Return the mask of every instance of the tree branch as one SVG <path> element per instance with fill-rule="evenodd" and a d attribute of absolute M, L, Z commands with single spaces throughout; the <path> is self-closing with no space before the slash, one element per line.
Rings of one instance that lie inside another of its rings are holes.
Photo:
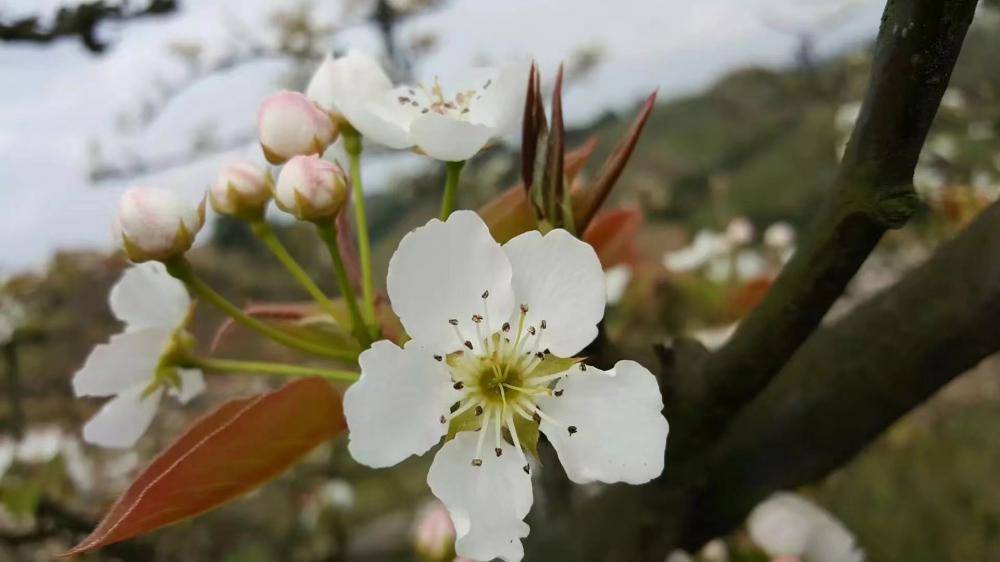
<path fill-rule="evenodd" d="M 667 382 L 668 411 L 673 415 L 671 457 L 684 459 L 707 446 L 725 427 L 733 412 L 755 396 L 815 329 L 887 229 L 899 227 L 908 220 L 918 204 L 911 180 L 916 161 L 949 79 L 976 7 L 976 0 L 888 0 L 875 49 L 870 86 L 828 202 L 763 302 L 744 319 L 727 345 L 692 368 L 679 365 L 676 376 Z"/>
<path fill-rule="evenodd" d="M 996 327 L 1000 308 L 1000 203 L 993 203 L 966 231 L 939 249 L 930 260 L 890 288 L 862 304 L 835 325 L 821 329 L 806 342 L 773 382 L 735 418 L 727 434 L 719 441 L 709 459 L 704 492 L 691 510 L 692 523 L 685 536 L 685 544 L 695 545 L 738 523 L 750 508 L 773 491 L 793 488 L 819 479 L 848 460 L 903 415 L 932 395 L 936 390 L 1000 349 L 1000 331 Z"/>
<path fill-rule="evenodd" d="M 176 11 L 178 4 L 175 0 L 150 0 L 144 8 L 137 10 L 127 10 L 127 3 L 89 2 L 70 7 L 62 7 L 58 11 L 51 26 L 46 28 L 37 16 L 28 17 L 8 22 L 0 21 L 0 41 L 13 42 L 49 43 L 60 38 L 78 36 L 85 47 L 94 54 L 103 53 L 108 46 L 97 37 L 97 26 L 105 20 L 119 21 L 166 14 Z"/>

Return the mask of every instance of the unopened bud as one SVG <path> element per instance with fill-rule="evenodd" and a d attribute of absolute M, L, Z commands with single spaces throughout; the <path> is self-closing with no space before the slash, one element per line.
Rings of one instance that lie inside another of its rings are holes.
<path fill-rule="evenodd" d="M 289 91 L 281 91 L 267 98 L 260 107 L 258 115 L 258 137 L 266 159 L 273 164 L 280 164 L 297 155 L 320 154 L 336 139 L 337 129 L 330 117 L 301 93 Z"/>
<path fill-rule="evenodd" d="M 414 548 L 421 559 L 431 562 L 450 562 L 454 557 L 455 530 L 449 514 L 446 508 L 438 502 L 432 502 L 423 508 L 417 518 L 413 533 Z"/>
<path fill-rule="evenodd" d="M 774 223 L 767 228 L 764 233 L 764 243 L 769 246 L 780 249 L 787 249 L 794 245 L 795 241 L 795 232 L 794 227 L 787 223 L 778 221 Z"/>
<path fill-rule="evenodd" d="M 220 214 L 249 218 L 259 218 L 272 195 L 273 181 L 269 171 L 250 162 L 241 161 L 227 165 L 219 173 L 209 192 L 209 200 L 213 209 Z"/>
<path fill-rule="evenodd" d="M 754 239 L 754 227 L 751 221 L 744 217 L 736 217 L 729 222 L 726 229 L 726 238 L 729 243 L 738 246 L 749 244 Z"/>
<path fill-rule="evenodd" d="M 115 232 L 130 260 L 140 262 L 153 260 L 162 261 L 185 252 L 192 246 L 196 235 L 204 223 L 204 198 L 197 206 L 186 204 L 172 191 L 150 187 L 136 187 L 128 190 L 121 197 L 115 223 Z"/>
<path fill-rule="evenodd" d="M 299 219 L 311 221 L 335 216 L 345 205 L 348 194 L 348 179 L 343 169 L 338 165 L 325 160 L 317 156 L 294 156 L 281 170 L 275 188 L 275 201 L 278 207 Z"/>

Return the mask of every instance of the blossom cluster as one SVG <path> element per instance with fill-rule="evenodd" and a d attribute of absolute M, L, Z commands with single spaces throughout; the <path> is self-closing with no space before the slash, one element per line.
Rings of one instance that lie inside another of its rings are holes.
<path fill-rule="evenodd" d="M 205 390 L 205 375 L 214 372 L 254 372 L 292 376 L 313 374 L 351 383 L 342 397 L 352 457 L 361 464 L 381 469 L 438 447 L 426 481 L 443 505 L 453 526 L 455 554 L 471 559 L 521 560 L 528 526 L 524 521 L 534 499 L 531 481 L 541 435 L 552 445 L 570 481 L 643 484 L 663 473 L 668 428 L 657 378 L 638 362 L 624 360 L 612 365 L 590 364 L 583 355 L 596 338 L 609 299 L 605 272 L 595 249 L 575 233 L 578 222 L 567 199 L 500 244 L 481 215 L 464 209 L 452 212 L 461 164 L 516 129 L 525 110 L 524 92 L 537 104 L 537 69 L 518 62 L 474 72 L 448 94 L 441 84 L 394 85 L 373 57 L 354 51 L 321 63 L 304 93 L 283 90 L 262 101 L 257 121 L 262 159 L 280 171 L 254 162 L 233 162 L 222 168 L 201 202 L 187 204 L 171 190 L 139 186 L 123 193 L 114 228 L 126 256 L 134 262 L 110 293 L 110 307 L 125 329 L 95 348 L 72 382 L 77 396 L 112 396 L 82 430 L 86 441 L 109 447 L 132 447 L 149 427 L 164 394 L 185 403 Z M 245 221 L 314 301 L 322 322 L 343 334 L 341 344 L 318 342 L 266 322 L 232 304 L 201 280 L 185 257 L 206 220 L 206 200 L 216 213 Z M 386 282 L 388 309 L 377 314 L 360 167 L 362 141 L 415 152 L 446 163 L 447 177 L 441 215 L 404 236 L 389 262 Z M 189 327 L 196 304 L 192 295 L 229 315 L 231 320 L 289 347 L 358 371 L 202 357 Z M 323 293 L 272 233 L 264 217 L 271 200 L 280 211 L 314 225 L 327 246 L 340 291 L 337 302 Z M 341 138 L 350 173 L 326 155 Z M 350 205 L 354 212 L 354 238 L 339 218 Z M 547 189 L 568 194 L 557 177 L 546 175 Z M 389 314 L 405 333 L 392 334 L 384 317 Z M 348 264 L 361 272 L 351 276 Z"/>

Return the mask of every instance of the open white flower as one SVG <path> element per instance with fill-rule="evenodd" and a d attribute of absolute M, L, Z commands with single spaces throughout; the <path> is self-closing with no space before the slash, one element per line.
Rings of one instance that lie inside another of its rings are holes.
<path fill-rule="evenodd" d="M 854 538 L 846 528 L 830 514 L 817 505 L 793 493 L 782 492 L 773 495 L 753 509 L 747 520 L 747 528 L 752 539 L 771 557 L 793 556 L 804 562 L 863 562 L 865 554 L 856 544 Z"/>
<path fill-rule="evenodd" d="M 73 386 L 76 396 L 113 396 L 83 428 L 84 440 L 105 447 L 122 448 L 132 446 L 148 428 L 165 390 L 185 404 L 205 389 L 201 370 L 180 368 L 172 366 L 172 356 L 189 344 L 185 329 L 189 321 L 191 301 L 184 284 L 169 275 L 161 262 L 147 262 L 128 269 L 112 289 L 109 298 L 112 313 L 127 326 L 123 332 L 111 337 L 109 342 L 95 347 L 80 370 L 74 375 Z"/>
<path fill-rule="evenodd" d="M 380 144 L 396 149 L 415 147 L 432 158 L 445 161 L 464 161 L 475 155 L 491 140 L 512 132 L 520 123 L 528 76 L 528 64 L 511 64 L 496 68 L 478 69 L 460 83 L 454 85 L 453 94 L 447 94 L 436 81 L 430 88 L 423 85 L 394 85 L 376 60 L 360 51 L 351 51 L 344 57 L 336 58 L 328 57 L 317 70 L 306 91 L 307 96 L 326 111 L 337 112 L 364 136 Z"/>
<path fill-rule="evenodd" d="M 345 393 L 345 413 L 350 431 L 349 450 L 357 461 L 373 467 L 387 467 L 430 448 L 449 432 L 454 436 L 438 451 L 427 478 L 432 491 L 447 507 L 456 527 L 458 555 L 479 560 L 520 560 L 524 552 L 520 541 L 529 531 L 523 520 L 533 503 L 526 449 L 531 452 L 539 430 L 549 437 L 570 479 L 577 483 L 610 482 L 644 483 L 662 474 L 668 426 L 655 376 L 636 362 L 622 361 L 606 372 L 571 359 L 595 338 L 606 300 L 603 271 L 593 248 L 561 230 L 524 233 L 502 246 L 493 240 L 485 223 L 474 212 L 458 211 L 443 222 L 435 219 L 405 236 L 390 261 L 387 285 L 393 308 L 412 339 L 403 349 L 388 341 L 377 342 L 360 356 L 361 378 Z"/>

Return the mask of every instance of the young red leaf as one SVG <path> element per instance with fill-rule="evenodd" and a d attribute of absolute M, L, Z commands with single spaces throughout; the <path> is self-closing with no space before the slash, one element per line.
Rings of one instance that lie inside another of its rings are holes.
<path fill-rule="evenodd" d="M 632 262 L 636 260 L 635 238 L 643 222 L 643 215 L 639 208 L 632 207 L 608 210 L 600 213 L 593 219 L 587 229 L 583 234 L 582 239 L 593 247 L 605 269 L 612 267 L 619 264 Z"/>
<path fill-rule="evenodd" d="M 584 195 L 583 204 L 579 206 L 576 216 L 577 226 L 580 231 L 584 231 L 596 214 L 614 186 L 628 161 L 638 141 L 644 126 L 650 115 L 655 103 L 657 93 L 655 90 L 645 102 L 628 130 L 614 150 L 604 163 L 596 179 Z"/>
<path fill-rule="evenodd" d="M 238 497 L 279 475 L 319 444 L 341 434 L 346 427 L 340 396 L 326 381 L 315 377 L 296 380 L 273 392 L 230 401 L 199 420 L 151 463 L 116 501 L 91 535 L 62 556 L 74 556 L 157 529 L 200 514 Z"/>

